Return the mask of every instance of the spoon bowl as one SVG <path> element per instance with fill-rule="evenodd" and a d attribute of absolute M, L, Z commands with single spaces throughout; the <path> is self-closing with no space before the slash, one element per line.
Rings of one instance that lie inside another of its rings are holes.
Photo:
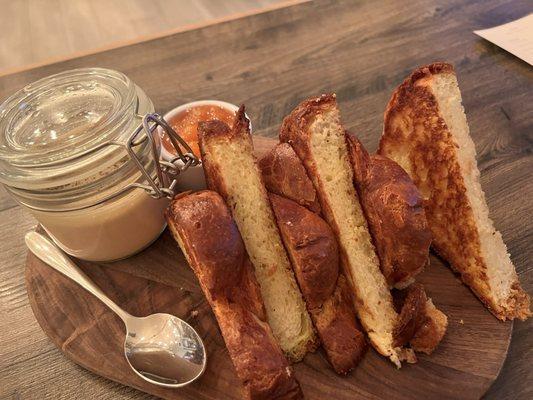
<path fill-rule="evenodd" d="M 135 318 L 128 320 L 126 327 L 127 331 L 124 346 L 125 357 L 132 368 L 137 374 L 149 382 L 163 386 L 175 387 L 185 385 L 193 381 L 204 372 L 206 364 L 205 350 L 201 339 L 195 330 L 188 324 L 178 318 L 168 314 L 157 313 L 141 318 Z"/>
<path fill-rule="evenodd" d="M 126 335 L 124 345 L 124 352 L 127 362 L 136 374 L 145 380 L 153 384 L 170 388 L 182 387 L 194 381 L 204 372 L 206 365 L 206 354 L 204 345 L 199 335 L 188 323 L 170 314 L 157 313 L 144 317 L 135 317 L 123 310 L 114 302 L 80 270 L 67 255 L 52 242 L 44 236 L 36 232 L 28 232 L 25 238 L 28 248 L 40 259 L 56 270 L 77 283 L 98 298 L 120 317 L 126 326 Z"/>

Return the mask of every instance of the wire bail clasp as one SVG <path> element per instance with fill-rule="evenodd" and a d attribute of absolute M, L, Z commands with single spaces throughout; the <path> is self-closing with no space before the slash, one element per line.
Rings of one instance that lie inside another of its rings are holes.
<path fill-rule="evenodd" d="M 185 140 L 172 128 L 162 116 L 156 113 L 151 113 L 144 116 L 141 123 L 129 138 L 126 143 L 126 149 L 131 159 L 133 160 L 148 184 L 136 183 L 132 185 L 144 189 L 149 193 L 151 197 L 158 199 L 166 197 L 171 198 L 175 195 L 175 191 L 178 176 L 192 166 L 196 166 L 201 163 Z M 134 151 L 134 147 L 140 144 L 147 139 L 150 141 L 151 150 L 156 169 L 156 178 L 155 181 L 146 170 L 141 161 Z M 168 136 L 172 145 L 176 151 L 176 156 L 170 160 L 164 160 L 159 158 L 158 143 L 155 138 L 157 128 L 161 128 Z M 142 136 L 143 130 L 146 136 Z"/>

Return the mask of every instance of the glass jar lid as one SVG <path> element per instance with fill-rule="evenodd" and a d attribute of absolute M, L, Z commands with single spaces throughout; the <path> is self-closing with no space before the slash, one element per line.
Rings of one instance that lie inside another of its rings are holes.
<path fill-rule="evenodd" d="M 7 99 L 0 107 L 0 180 L 21 203 L 33 209 L 52 211 L 76 210 L 98 204 L 121 195 L 134 188 L 143 188 L 153 198 L 172 197 L 180 173 L 200 163 L 189 146 L 154 109 L 153 104 L 146 94 L 125 75 L 116 71 L 100 68 L 85 68 L 67 71 L 41 79 L 25 87 Z M 159 128 L 165 131 L 177 153 L 172 160 L 160 160 L 160 141 L 155 130 Z"/>
<path fill-rule="evenodd" d="M 0 107 L 0 182 L 10 186 L 25 189 L 33 189 L 72 184 L 77 180 L 82 180 L 120 167 L 128 161 L 126 152 L 105 144 L 111 141 L 122 142 L 132 133 L 127 129 L 132 123 L 132 119 L 137 118 L 136 125 L 142 117 L 137 115 L 138 100 L 135 84 L 125 75 L 116 71 L 99 68 L 86 68 L 68 71 L 44 78 L 25 87 L 8 98 Z M 148 146 L 140 146 L 136 151 L 140 153 L 146 152 Z"/>

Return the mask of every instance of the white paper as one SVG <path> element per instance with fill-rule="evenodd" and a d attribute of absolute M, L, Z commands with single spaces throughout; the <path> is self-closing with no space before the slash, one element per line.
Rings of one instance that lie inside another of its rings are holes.
<path fill-rule="evenodd" d="M 533 65 L 533 13 L 514 21 L 495 27 L 483 30 L 474 31 L 475 34 L 495 44 L 532 65 Z"/>

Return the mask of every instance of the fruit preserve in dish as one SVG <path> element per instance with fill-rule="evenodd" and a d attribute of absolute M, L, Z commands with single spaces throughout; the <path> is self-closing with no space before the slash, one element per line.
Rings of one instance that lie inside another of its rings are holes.
<path fill-rule="evenodd" d="M 171 127 L 188 143 L 197 157 L 200 157 L 198 141 L 198 126 L 199 122 L 217 119 L 222 121 L 231 127 L 235 116 L 235 110 L 233 105 L 225 105 L 221 102 L 215 102 L 211 103 L 207 102 L 199 102 L 191 103 L 172 115 L 167 114 L 166 118 Z M 163 133 L 162 142 L 165 150 L 172 154 L 175 152 L 167 135 Z"/>

